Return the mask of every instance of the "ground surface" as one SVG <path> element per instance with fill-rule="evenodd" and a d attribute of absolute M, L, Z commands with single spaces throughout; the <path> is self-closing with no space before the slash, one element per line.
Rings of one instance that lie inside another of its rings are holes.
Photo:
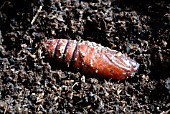
<path fill-rule="evenodd" d="M 142 112 L 149 113 L 166 113 L 170 112 L 170 57 L 170 2 L 163 0 L 136 0 L 135 2 L 131 0 L 49 0 L 1 0 L 0 3 L 0 113 L 10 113 L 14 112 L 21 113 L 70 113 L 119 113 Z M 78 72 L 72 72 L 66 69 L 52 69 L 48 62 L 43 60 L 44 54 L 39 51 L 38 50 L 37 44 L 45 39 L 51 39 L 53 38 L 61 38 L 92 41 L 98 43 L 126 54 L 140 63 L 140 68 L 135 77 L 124 81 L 115 81 L 107 79 L 100 79 L 84 75 Z M 40 9 L 38 14 L 38 9 Z"/>

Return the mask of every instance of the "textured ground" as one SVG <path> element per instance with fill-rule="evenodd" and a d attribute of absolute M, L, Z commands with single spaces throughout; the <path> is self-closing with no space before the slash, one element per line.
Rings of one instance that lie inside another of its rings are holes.
<path fill-rule="evenodd" d="M 162 114 L 170 112 L 170 37 L 170 3 L 166 0 L 135 0 L 106 0 L 14 0 L 1 0 L 0 3 L 0 113 L 57 113 L 61 114 L 70 113 L 115 113 L 113 112 L 122 113 L 138 112 L 147 113 L 162 113 Z M 109 79 L 100 79 L 81 74 L 81 73 L 72 72 L 66 69 L 52 69 L 48 62 L 49 61 L 44 61 L 44 53 L 42 53 L 36 45 L 45 39 L 51 39 L 53 38 L 60 38 L 92 41 L 122 52 L 126 54 L 140 63 L 140 68 L 138 73 L 131 79 L 117 82 Z"/>

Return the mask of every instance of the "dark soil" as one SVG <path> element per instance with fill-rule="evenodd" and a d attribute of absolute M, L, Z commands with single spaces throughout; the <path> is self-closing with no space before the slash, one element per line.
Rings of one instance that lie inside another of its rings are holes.
<path fill-rule="evenodd" d="M 170 4 L 169 0 L 1 0 L 0 3 L 0 113 L 57 113 L 61 114 L 70 113 L 130 113 L 134 112 L 151 113 L 160 113 L 164 114 L 170 112 L 170 26 Z M 139 71 L 133 78 L 123 81 L 114 81 L 110 79 L 99 79 L 88 75 L 84 75 L 78 72 L 72 72 L 67 69 L 52 69 L 48 62 L 44 60 L 45 56 L 44 52 L 37 45 L 45 39 L 61 38 L 79 40 L 89 40 L 119 51 L 126 54 L 137 61 L 140 65 Z"/>

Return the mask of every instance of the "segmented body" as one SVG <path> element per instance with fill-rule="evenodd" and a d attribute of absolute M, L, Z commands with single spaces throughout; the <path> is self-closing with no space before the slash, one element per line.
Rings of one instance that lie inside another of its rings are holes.
<path fill-rule="evenodd" d="M 115 80 L 122 80 L 135 75 L 133 74 L 138 70 L 139 66 L 139 64 L 135 61 L 127 57 L 123 54 L 115 50 L 112 50 L 106 47 L 104 47 L 99 44 L 93 43 L 95 42 L 84 41 L 80 42 L 75 40 L 59 39 L 52 39 L 54 40 L 49 40 L 44 42 L 46 45 L 45 51 L 48 53 L 49 60 L 52 60 L 54 64 L 58 65 L 65 64 L 63 65 L 69 68 L 70 66 L 71 68 L 86 74 L 88 74 L 96 76 L 101 76 L 105 78 L 111 78 Z"/>

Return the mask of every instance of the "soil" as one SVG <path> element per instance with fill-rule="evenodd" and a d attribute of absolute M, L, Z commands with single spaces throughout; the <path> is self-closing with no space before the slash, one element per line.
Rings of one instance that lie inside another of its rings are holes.
<path fill-rule="evenodd" d="M 158 113 L 165 114 L 170 112 L 170 37 L 170 2 L 167 0 L 112 0 L 1 0 L 0 3 L 0 113 L 56 113 L 60 114 L 71 113 L 90 113 L 94 114 L 99 113 L 147 113 Z M 139 70 L 134 77 L 123 81 L 115 81 L 111 79 L 101 79 L 87 75 L 81 74 L 81 72 L 73 72 L 65 68 L 59 69 L 54 69 L 50 66 L 49 61 L 45 60 L 45 54 L 39 45 L 43 40 L 55 38 L 60 38 L 78 40 L 87 40 L 95 42 L 107 47 L 117 50 L 129 56 L 140 64 Z"/>

